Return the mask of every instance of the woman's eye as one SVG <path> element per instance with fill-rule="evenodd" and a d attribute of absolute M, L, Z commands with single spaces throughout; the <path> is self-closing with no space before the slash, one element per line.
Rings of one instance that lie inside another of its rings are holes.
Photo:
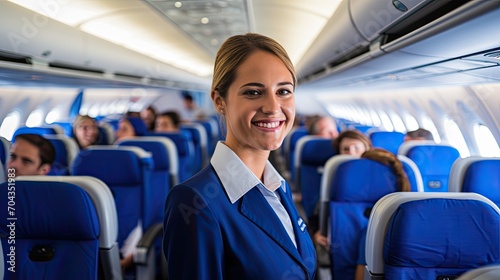
<path fill-rule="evenodd" d="M 278 94 L 283 95 L 287 95 L 292 94 L 292 91 L 291 91 L 287 89 L 281 89 L 283 90 L 279 90 L 278 93 Z"/>
<path fill-rule="evenodd" d="M 260 94 L 260 92 L 256 90 L 248 90 L 243 93 L 246 95 L 255 96 Z"/>

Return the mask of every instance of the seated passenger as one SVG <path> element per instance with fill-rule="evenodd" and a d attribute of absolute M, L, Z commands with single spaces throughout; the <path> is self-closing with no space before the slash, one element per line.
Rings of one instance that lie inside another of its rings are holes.
<path fill-rule="evenodd" d="M 366 151 L 371 150 L 372 146 L 370 139 L 360 132 L 356 130 L 346 130 L 341 133 L 333 142 L 334 149 L 340 154 L 347 154 L 360 157 L 359 156 Z"/>
<path fill-rule="evenodd" d="M 125 117 L 120 120 L 120 121 L 118 125 L 118 128 L 116 132 L 116 138 L 115 142 L 119 140 L 130 138 L 136 136 L 144 136 L 148 133 L 147 128 L 142 119 L 135 117 Z"/>
<path fill-rule="evenodd" d="M 178 132 L 180 128 L 179 126 L 180 124 L 180 116 L 177 112 L 173 111 L 167 111 L 157 116 L 155 124 L 155 127 L 154 131 L 157 132 Z"/>
<path fill-rule="evenodd" d="M 144 122 L 149 131 L 153 131 L 155 128 L 155 122 L 157 115 L 156 111 L 153 106 L 148 106 L 148 107 L 140 112 L 140 116 L 141 118 Z"/>
<path fill-rule="evenodd" d="M 7 170 L 7 174 L 15 174 L 15 176 L 28 175 L 44 175 L 48 174 L 55 159 L 55 150 L 50 141 L 39 135 L 35 134 L 18 134 L 15 138 L 10 150 L 10 156 L 6 164 Z"/>
<path fill-rule="evenodd" d="M 380 163 L 392 168 L 396 177 L 396 182 L 398 191 L 405 192 L 410 191 L 410 184 L 407 176 L 403 168 L 403 164 L 397 157 L 397 156 L 390 152 L 382 149 L 375 148 L 365 152 L 361 156 L 361 158 L 366 158 Z M 364 266 L 366 265 L 365 254 L 366 227 L 359 238 L 358 253 L 357 264 L 355 272 L 355 280 L 364 280 Z M 364 214 L 368 219 L 371 211 L 366 211 Z"/>
<path fill-rule="evenodd" d="M 325 138 L 330 138 L 334 139 L 338 137 L 340 135 L 339 134 L 335 120 L 331 117 L 327 116 L 320 116 L 313 118 L 309 123 L 307 129 L 308 127 L 308 132 L 310 135 L 314 135 L 319 136 Z"/>
<path fill-rule="evenodd" d="M 98 141 L 99 132 L 96 121 L 88 115 L 79 115 L 73 123 L 73 136 L 79 148 L 82 149 L 87 148 L 88 146 L 96 144 L 97 139 Z"/>
<path fill-rule="evenodd" d="M 417 140 L 430 140 L 435 141 L 431 132 L 427 130 L 422 128 L 418 128 L 417 130 L 407 132 L 404 138 L 404 141 Z"/>

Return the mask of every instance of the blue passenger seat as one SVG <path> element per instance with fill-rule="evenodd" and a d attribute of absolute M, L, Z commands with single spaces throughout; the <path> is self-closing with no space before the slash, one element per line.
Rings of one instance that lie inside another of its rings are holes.
<path fill-rule="evenodd" d="M 295 172 L 294 168 L 295 158 L 295 150 L 297 141 L 302 137 L 308 135 L 307 127 L 296 127 L 290 131 L 290 132 L 285 138 L 283 143 L 284 153 L 286 163 L 286 167 L 290 174 L 290 178 L 291 182 L 295 182 Z M 296 190 L 295 186 L 293 186 L 293 190 Z"/>
<path fill-rule="evenodd" d="M 458 159 L 452 167 L 450 174 L 449 187 L 449 192 L 471 192 L 478 193 L 488 198 L 500 207 L 500 158 L 496 157 L 484 157 L 474 156 L 469 158 Z"/>
<path fill-rule="evenodd" d="M 181 131 L 186 131 L 190 133 L 192 137 L 193 141 L 194 152 L 195 172 L 199 171 L 203 168 L 208 165 L 208 155 L 210 151 L 207 142 L 209 135 L 206 130 L 204 126 L 198 123 L 187 123 L 181 125 Z"/>
<path fill-rule="evenodd" d="M 194 153 L 194 145 L 192 139 L 191 133 L 184 131 L 183 133 L 182 131 L 178 133 L 151 133 L 150 136 L 159 136 L 168 138 L 172 140 L 175 144 L 177 149 L 179 162 L 179 181 L 182 182 L 194 175 L 195 168 L 194 163 L 195 158 Z"/>
<path fill-rule="evenodd" d="M 329 236 L 333 279 L 353 279 L 358 255 L 359 240 L 366 228 L 368 223 L 367 215 L 375 203 L 385 195 L 397 191 L 396 176 L 391 168 L 372 160 L 359 158 L 349 155 L 337 155 L 329 159 L 326 164 L 321 183 L 320 210 L 320 231 L 325 236 Z M 408 176 L 412 190 L 417 191 L 422 191 L 421 179 L 415 166 L 410 165 L 402 159 L 404 169 Z"/>
<path fill-rule="evenodd" d="M 302 204 L 307 217 L 311 217 L 314 213 L 315 208 L 318 203 L 320 194 L 321 178 L 323 174 L 324 166 L 329 158 L 335 155 L 335 153 L 332 142 L 332 139 L 327 139 L 316 136 L 304 136 L 299 139 L 296 145 L 294 170 L 295 168 L 295 189 L 300 190 L 302 195 Z"/>
<path fill-rule="evenodd" d="M 398 154 L 398 150 L 401 144 L 403 143 L 405 135 L 403 133 L 395 131 L 374 131 L 369 134 L 370 139 L 372 143 L 373 147 L 380 148 L 387 150 L 391 152 L 396 155 Z"/>
<path fill-rule="evenodd" d="M 153 159 L 150 153 L 138 147 L 126 146 L 100 146 L 96 145 L 80 151 L 73 163 L 71 173 L 74 175 L 95 177 L 103 181 L 110 189 L 114 197 L 118 219 L 118 235 L 117 240 L 120 248 L 122 248 L 129 234 L 139 226 L 143 233 L 143 236 L 147 235 L 149 231 L 156 231 L 162 225 L 157 221 L 160 218 L 159 209 L 151 206 L 160 204 L 165 201 L 165 197 L 156 196 L 151 186 L 151 174 L 154 167 Z M 141 251 L 137 251 L 134 255 L 134 262 L 136 265 L 140 264 L 137 273 L 142 273 L 143 269 L 146 270 L 155 264 L 148 264 L 148 260 L 146 260 L 146 254 Z"/>
<path fill-rule="evenodd" d="M 15 137 L 19 134 L 37 134 L 42 136 L 49 135 L 60 134 L 64 134 L 64 133 L 61 127 L 57 126 L 53 125 L 55 126 L 32 127 L 26 127 L 28 126 L 18 128 L 14 133 L 11 141 L 14 142 Z"/>
<path fill-rule="evenodd" d="M 54 162 L 48 175 L 70 175 L 70 166 L 79 151 L 76 141 L 72 138 L 68 138 L 66 135 L 56 134 L 54 135 L 45 135 L 44 137 L 50 141 L 54 147 L 56 154 Z"/>
<path fill-rule="evenodd" d="M 103 182 L 91 177 L 79 177 L 21 176 L 16 179 L 15 186 L 15 205 L 11 211 L 7 207 L 9 200 L 9 183 L 3 183 L 0 187 L 0 204 L 5 206 L 0 209 L 0 216 L 3 221 L 0 226 L 1 245 L 3 274 L 1 279 L 121 279 L 119 257 L 116 242 L 117 230 L 116 210 L 111 192 Z M 9 242 L 9 236 L 15 236 L 15 273 L 9 271 L 9 267 L 14 267 L 8 262 L 13 242 Z"/>
<path fill-rule="evenodd" d="M 457 149 L 447 144 L 443 143 L 437 144 L 432 141 L 420 140 L 418 141 L 405 141 L 400 147 L 398 151 L 399 155 L 404 155 L 411 159 L 418 167 L 422 176 L 424 187 L 424 191 L 437 192 L 448 192 L 448 181 L 452 165 L 460 156 L 460 155 Z"/>
<path fill-rule="evenodd" d="M 380 199 L 373 208 L 370 218 L 366 238 L 366 254 L 365 279 L 454 279 L 458 276 L 470 270 L 487 265 L 500 263 L 500 210 L 493 202 L 481 195 L 473 193 L 422 193 L 396 193 L 390 194 Z"/>
<path fill-rule="evenodd" d="M 0 137 L 0 163 L 2 163 L 4 167 L 5 165 L 6 167 L 6 163 L 10 155 L 10 151 L 11 143 L 10 141 L 3 137 Z"/>
<path fill-rule="evenodd" d="M 122 140 L 117 143 L 118 146 L 132 146 L 139 147 L 152 154 L 153 162 L 153 168 L 151 176 L 151 189 L 153 193 L 153 197 L 158 198 L 154 200 L 153 204 L 149 206 L 158 210 L 157 215 L 154 219 L 157 222 L 163 222 L 164 204 L 168 192 L 171 188 L 179 183 L 178 174 L 179 170 L 178 165 L 178 159 L 177 150 L 174 142 L 169 138 L 158 136 L 142 136 Z"/>

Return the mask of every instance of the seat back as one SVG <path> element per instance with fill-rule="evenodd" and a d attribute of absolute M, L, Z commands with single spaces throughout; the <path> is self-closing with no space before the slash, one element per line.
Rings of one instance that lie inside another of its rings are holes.
<path fill-rule="evenodd" d="M 449 186 L 449 192 L 471 192 L 478 193 L 486 197 L 492 201 L 498 206 L 500 205 L 500 157 L 488 158 L 475 156 L 461 159 L 458 159 L 453 165 L 450 173 Z"/>
<path fill-rule="evenodd" d="M 150 207 L 154 200 L 150 182 L 150 178 L 153 167 L 153 160 L 151 154 L 138 147 L 118 146 L 90 146 L 89 148 L 80 151 L 73 163 L 70 174 L 84 176 L 92 176 L 100 179 L 109 187 L 114 196 L 118 217 L 119 228 L 118 231 L 118 239 L 119 247 L 122 247 L 124 241 L 132 230 L 139 224 L 145 229 L 149 228 L 154 222 L 158 214 L 156 210 Z"/>
<path fill-rule="evenodd" d="M 359 238 L 367 227 L 368 221 L 368 214 L 375 203 L 385 195 L 397 191 L 397 185 L 396 176 L 391 168 L 378 162 L 367 159 L 362 159 L 348 155 L 338 155 L 329 159 L 326 164 L 321 183 L 320 228 L 322 234 L 330 237 L 332 272 L 334 279 L 353 279 L 358 255 Z M 413 172 L 413 168 L 403 162 L 404 169 L 407 174 Z M 409 175 L 410 184 L 417 185 L 418 177 L 411 179 Z"/>
<path fill-rule="evenodd" d="M 329 158 L 335 155 L 335 153 L 332 142 L 332 139 L 327 139 L 315 136 L 304 136 L 299 139 L 296 146 L 294 170 L 295 168 L 295 189 L 301 190 L 302 196 L 302 204 L 307 217 L 311 217 L 313 214 L 319 200 L 321 180 L 325 164 Z"/>
<path fill-rule="evenodd" d="M 159 136 L 168 138 L 174 142 L 176 146 L 178 154 L 179 170 L 179 181 L 182 182 L 194 175 L 194 147 L 192 139 L 191 133 L 183 132 L 177 133 L 151 133 L 150 136 Z"/>
<path fill-rule="evenodd" d="M 102 181 L 88 177 L 78 177 L 22 176 L 15 179 L 15 186 L 6 182 L 0 186 L 1 203 L 6 206 L 18 201 L 11 209 L 0 209 L 0 215 L 4 221 L 12 221 L 0 224 L 1 247 L 0 251 L 7 262 L 1 261 L 6 264 L 5 271 L 0 271 L 5 279 L 73 279 L 77 277 L 89 279 L 121 279 L 118 251 L 116 247 L 117 225 L 115 206 L 110 191 Z M 11 187 L 15 187 L 15 199 L 8 194 Z M 15 260 L 10 265 L 8 261 L 15 252 Z M 12 239 L 12 235 L 15 240 L 15 251 L 12 251 Z M 13 273 L 10 268 L 14 269 L 14 265 L 17 272 Z M 103 265 L 102 270 L 98 269 L 98 265 Z"/>
<path fill-rule="evenodd" d="M 115 139 L 115 131 L 110 123 L 104 122 L 99 122 L 98 127 L 98 137 L 96 141 L 97 146 L 98 145 L 110 145 L 114 143 Z"/>
<path fill-rule="evenodd" d="M 459 275 L 471 269 L 489 264 L 500 262 L 500 210 L 493 202 L 481 195 L 472 193 L 396 193 L 390 194 L 379 200 L 372 210 L 366 236 L 366 260 L 365 275 L 369 274 L 370 279 L 420 279 L 454 279 Z"/>
<path fill-rule="evenodd" d="M 6 163 L 10 155 L 10 152 L 11 142 L 5 138 L 4 137 L 0 137 L 0 163 L 6 166 Z"/>
<path fill-rule="evenodd" d="M 293 182 L 295 182 L 295 172 L 294 168 L 295 158 L 295 152 L 296 144 L 301 137 L 308 135 L 307 127 L 298 127 L 293 129 L 292 129 L 290 133 L 285 137 L 283 145 L 284 147 L 284 154 L 286 161 L 286 168 L 290 171 L 290 175 Z"/>
<path fill-rule="evenodd" d="M 164 205 L 167 194 L 172 187 L 178 184 L 178 165 L 177 150 L 173 141 L 165 137 L 155 136 L 142 136 L 122 140 L 117 143 L 118 146 L 132 146 L 139 147 L 152 154 L 154 168 L 153 168 L 151 176 L 151 188 L 153 200 L 151 205 L 149 207 L 156 209 L 155 212 L 157 213 L 153 219 L 157 223 L 163 223 Z"/>
<path fill-rule="evenodd" d="M 374 131 L 369 134 L 370 139 L 372 143 L 373 147 L 381 148 L 389 151 L 397 155 L 399 147 L 403 143 L 405 134 L 395 131 Z"/>
<path fill-rule="evenodd" d="M 218 140 L 223 138 L 224 136 L 220 134 L 219 124 L 218 124 L 217 120 L 212 118 L 207 118 L 209 119 L 201 120 L 196 120 L 192 122 L 194 123 L 201 124 L 204 128 L 206 130 L 207 136 L 207 141 L 208 157 L 211 157 L 215 149 Z"/>
<path fill-rule="evenodd" d="M 399 154 L 404 155 L 411 159 L 418 167 L 422 176 L 424 187 L 424 191 L 441 192 L 448 192 L 448 181 L 452 165 L 460 156 L 460 155 L 457 149 L 445 143 L 437 144 L 432 141 L 424 141 L 408 141 L 403 143 L 400 147 L 398 151 Z"/>
<path fill-rule="evenodd" d="M 49 140 L 54 147 L 55 151 L 55 159 L 50 171 L 47 175 L 69 175 L 70 166 L 79 150 L 78 146 L 75 140 L 59 133 L 54 135 L 45 135 L 44 137 Z"/>
<path fill-rule="evenodd" d="M 207 144 L 208 134 L 204 126 L 198 123 L 185 123 L 187 124 L 182 124 L 181 129 L 190 133 L 192 137 L 193 141 L 194 153 L 194 159 L 195 165 L 194 169 L 196 173 L 204 167 L 208 165 L 208 158 L 209 150 Z"/>

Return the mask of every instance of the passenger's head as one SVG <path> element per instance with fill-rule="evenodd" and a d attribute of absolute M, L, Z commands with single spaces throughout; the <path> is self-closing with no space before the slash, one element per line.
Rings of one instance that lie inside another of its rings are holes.
<path fill-rule="evenodd" d="M 143 136 L 147 134 L 147 129 L 142 119 L 135 117 L 125 117 L 120 120 L 117 131 L 116 132 L 116 140 L 120 140 L 136 136 Z"/>
<path fill-rule="evenodd" d="M 15 138 L 10 151 L 10 156 L 7 163 L 7 169 L 14 169 L 15 176 L 28 175 L 46 175 L 50 170 L 55 158 L 55 149 L 49 140 L 37 134 L 18 134 Z"/>
<path fill-rule="evenodd" d="M 402 162 L 398 159 L 396 155 L 386 150 L 377 148 L 374 148 L 364 152 L 361 156 L 361 158 L 365 158 L 376 161 L 389 167 L 394 171 L 396 181 L 398 189 L 398 191 L 410 191 L 410 184 L 407 175 L 404 170 Z"/>
<path fill-rule="evenodd" d="M 273 39 L 259 34 L 249 33 L 231 37 L 223 43 L 216 56 L 211 94 L 216 110 L 225 117 L 227 131 L 226 142 L 227 146 L 236 145 L 259 150 L 274 150 L 280 147 L 284 138 L 293 126 L 295 111 L 294 97 L 293 93 L 296 85 L 296 77 L 294 68 L 284 48 Z"/>
<path fill-rule="evenodd" d="M 194 110 L 196 108 L 196 104 L 194 101 L 193 96 L 188 92 L 186 91 L 182 93 L 184 105 L 186 109 L 190 110 Z"/>
<path fill-rule="evenodd" d="M 143 121 L 148 129 L 149 130 L 154 130 L 155 124 L 156 115 L 156 111 L 152 106 L 148 106 L 148 107 L 140 112 L 140 116 Z"/>
<path fill-rule="evenodd" d="M 174 132 L 179 131 L 180 120 L 180 116 L 177 112 L 173 111 L 168 111 L 161 114 L 156 117 L 155 128 L 155 132 Z"/>
<path fill-rule="evenodd" d="M 418 129 L 413 131 L 408 131 L 405 136 L 404 141 L 417 140 L 430 140 L 435 141 L 431 132 L 425 129 L 421 128 Z"/>
<path fill-rule="evenodd" d="M 320 116 L 311 120 L 308 127 L 308 133 L 311 135 L 315 135 L 320 136 L 326 138 L 331 138 L 333 139 L 338 137 L 339 135 L 335 121 L 332 117 L 324 116 Z"/>
<path fill-rule="evenodd" d="M 77 143 L 80 148 L 85 148 L 89 146 L 94 144 L 97 140 L 99 135 L 98 127 L 96 121 L 92 118 L 87 115 L 79 115 L 73 123 L 73 131 L 74 137 Z"/>
<path fill-rule="evenodd" d="M 355 130 L 347 130 L 340 133 L 339 135 L 333 142 L 334 149 L 340 154 L 347 154 L 355 156 L 360 156 L 364 152 L 371 149 L 372 147 L 371 141 L 363 134 L 359 131 Z"/>

